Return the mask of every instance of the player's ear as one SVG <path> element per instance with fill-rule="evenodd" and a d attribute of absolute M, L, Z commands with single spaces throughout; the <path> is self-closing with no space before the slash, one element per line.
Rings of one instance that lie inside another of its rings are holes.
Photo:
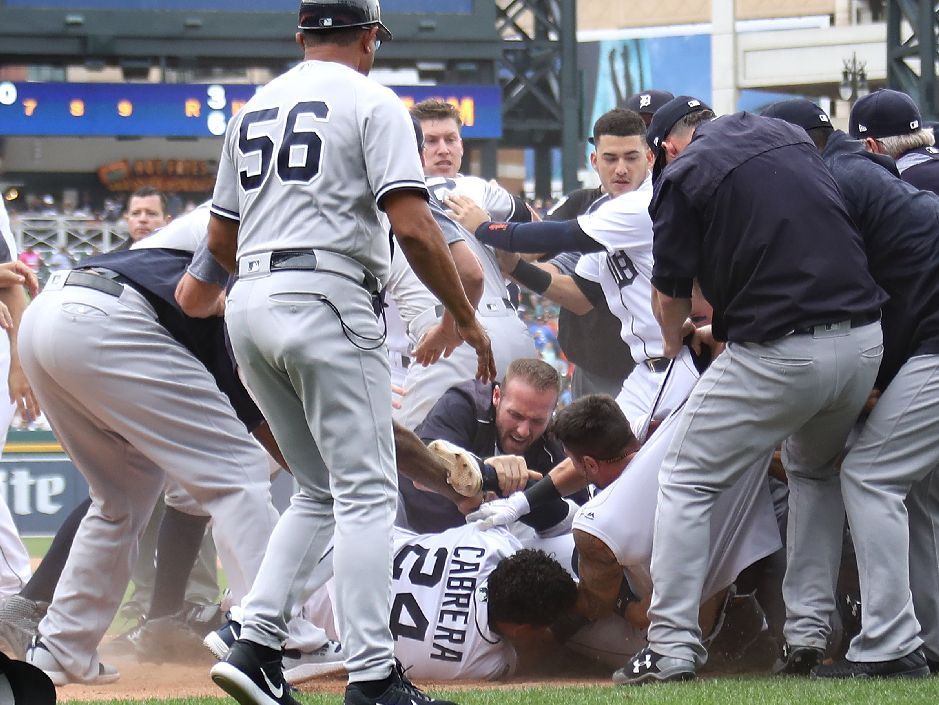
<path fill-rule="evenodd" d="M 501 399 L 501 389 L 499 385 L 494 385 L 492 396 L 492 401 L 493 405 L 497 407 Z"/>
<path fill-rule="evenodd" d="M 297 45 L 301 47 L 301 49 L 305 50 L 305 43 L 303 33 L 298 31 L 295 35 L 295 41 Z"/>

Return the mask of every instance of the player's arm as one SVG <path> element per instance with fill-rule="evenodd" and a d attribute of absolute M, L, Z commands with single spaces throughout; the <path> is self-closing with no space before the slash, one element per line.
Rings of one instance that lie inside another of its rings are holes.
<path fill-rule="evenodd" d="M 469 301 L 461 284 L 450 252 L 423 196 L 419 191 L 411 189 L 398 189 L 385 194 L 381 204 L 389 219 L 400 246 L 413 270 L 421 280 L 452 314 L 461 337 L 476 350 L 478 359 L 477 377 L 484 382 L 495 378 L 495 365 L 488 336 L 475 318 L 475 309 Z"/>
<path fill-rule="evenodd" d="M 594 306 L 572 276 L 562 274 L 553 264 L 528 262 L 516 255 L 514 267 L 506 273 L 517 283 L 533 292 L 543 296 L 573 313 L 580 315 L 588 313 Z M 505 257 L 500 260 L 506 262 Z"/>
<path fill-rule="evenodd" d="M 595 536 L 575 529 L 573 533 L 578 556 L 578 572 L 580 579 L 578 590 L 577 613 L 588 620 L 594 621 L 611 613 L 618 613 L 637 628 L 642 629 L 648 626 L 647 612 L 651 596 L 641 599 L 632 592 L 624 576 L 623 570 L 608 546 Z"/>
<path fill-rule="evenodd" d="M 189 265 L 177 285 L 175 296 L 177 302 L 184 313 L 195 318 L 204 318 L 223 315 L 224 311 L 226 288 L 229 277 L 228 273 L 209 250 L 208 241 L 204 240 L 197 248 Z"/>
<path fill-rule="evenodd" d="M 236 273 L 236 262 L 237 240 L 239 228 L 239 221 L 223 218 L 212 212 L 209 222 L 207 239 L 209 251 L 224 268 L 228 273 Z"/>
<path fill-rule="evenodd" d="M 9 336 L 10 348 L 10 363 L 8 381 L 10 400 L 16 404 L 20 413 L 24 418 L 35 419 L 40 415 L 40 407 L 22 368 L 18 352 L 18 331 L 22 317 L 27 305 L 26 292 L 21 284 L 0 288 L 0 302 L 9 309 L 10 325 L 7 331 Z M 28 275 L 20 274 L 28 286 L 31 282 L 35 285 L 35 275 L 29 270 Z M 31 287 L 31 291 L 35 296 L 35 289 Z M 29 276 L 33 277 L 30 283 Z"/>
<path fill-rule="evenodd" d="M 422 440 L 413 432 L 393 421 L 393 427 L 397 470 L 399 474 L 457 504 L 463 502 L 467 499 L 455 491 L 447 482 L 447 469 L 436 456 L 429 451 Z"/>

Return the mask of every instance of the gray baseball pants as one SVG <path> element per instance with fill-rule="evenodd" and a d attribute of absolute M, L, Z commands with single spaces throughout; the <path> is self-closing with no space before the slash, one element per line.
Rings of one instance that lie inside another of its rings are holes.
<path fill-rule="evenodd" d="M 909 359 L 881 396 L 842 466 L 842 492 L 855 546 L 861 588 L 862 630 L 851 644 L 846 658 L 861 662 L 895 660 L 912 652 L 926 640 L 933 657 L 939 654 L 939 512 L 939 355 L 922 355 Z"/>
<path fill-rule="evenodd" d="M 335 535 L 333 562 L 338 592 L 336 609 L 351 681 L 387 678 L 393 661 L 393 644 L 390 627 L 392 531 L 396 508 L 397 486 L 392 428 L 389 362 L 369 293 L 362 286 L 341 276 L 317 271 L 268 271 L 266 261 L 261 268 L 239 278 L 228 298 L 226 318 L 236 359 L 300 487 L 274 530 L 255 583 L 244 603 L 242 638 L 279 650 L 287 636 L 286 622 L 306 595 L 311 575 Z"/>
<path fill-rule="evenodd" d="M 88 482 L 92 504 L 78 531 L 52 603 L 38 630 L 46 646 L 62 667 L 79 681 L 98 675 L 97 647 L 120 604 L 137 556 L 138 542 L 169 475 L 213 517 L 221 554 L 239 559 L 224 566 L 234 589 L 244 589 L 252 581 L 277 516 L 270 499 L 268 458 L 254 441 L 205 366 L 167 332 L 144 297 L 128 285 L 119 297 L 80 286 L 61 286 L 67 272 L 56 273 L 24 314 L 19 335 L 19 351 L 24 369 L 59 441 Z"/>
<path fill-rule="evenodd" d="M 650 611 L 649 644 L 658 653 L 703 664 L 707 656 L 698 622 L 698 612 L 708 558 L 709 524 L 716 497 L 750 469 L 763 467 L 756 462 L 781 441 L 790 490 L 787 546 L 788 566 L 783 588 L 787 607 L 786 639 L 789 644 L 824 647 L 834 603 L 833 590 L 841 547 L 844 514 L 836 465 L 849 433 L 872 388 L 883 352 L 880 323 L 852 329 L 844 322 L 830 327 L 818 326 L 814 335 L 792 335 L 763 344 L 730 344 L 704 374 L 691 393 L 661 470 L 652 557 L 653 596 Z"/>

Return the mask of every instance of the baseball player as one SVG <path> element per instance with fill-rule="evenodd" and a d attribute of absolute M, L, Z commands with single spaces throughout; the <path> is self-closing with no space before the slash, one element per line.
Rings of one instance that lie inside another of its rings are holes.
<path fill-rule="evenodd" d="M 788 562 L 784 585 L 788 614 L 785 638 L 793 643 L 813 643 L 835 605 L 830 597 L 803 586 L 831 584 L 830 554 L 840 552 L 843 515 L 837 511 L 839 487 L 834 465 L 873 385 L 883 350 L 879 318 L 885 296 L 868 273 L 862 241 L 843 205 L 841 194 L 804 131 L 776 120 L 740 113 L 692 126 L 677 125 L 656 143 L 657 167 L 664 166 L 651 208 L 655 225 L 654 266 L 655 302 L 667 356 L 680 352 L 695 277 L 714 309 L 712 337 L 730 342 L 691 391 L 662 468 L 652 560 L 653 595 L 650 610 L 649 646 L 628 662 L 626 683 L 690 679 L 706 658 L 697 617 L 711 519 L 717 497 L 743 476 L 757 471 L 753 463 L 784 440 L 783 459 L 789 479 Z M 668 108 L 668 104 L 655 114 L 653 125 Z M 674 101 L 676 108 L 689 101 L 682 96 Z"/>
<path fill-rule="evenodd" d="M 474 357 L 470 348 L 453 340 L 449 323 L 441 319 L 443 312 L 438 302 L 427 300 L 419 303 L 424 307 L 408 306 L 416 314 L 407 319 L 407 330 L 415 349 L 415 358 L 420 364 L 410 366 L 405 383 L 407 394 L 402 401 L 402 408 L 395 412 L 395 420 L 408 428 L 415 428 L 448 388 L 473 377 Z M 423 160 L 427 186 L 432 198 L 439 202 L 452 193 L 466 193 L 504 220 L 531 220 L 531 214 L 524 202 L 513 197 L 499 185 L 479 178 L 459 174 L 462 157 L 462 142 L 459 136 L 460 118 L 455 107 L 440 101 L 425 101 L 412 107 L 411 115 L 418 120 L 424 133 Z M 535 356 L 534 342 L 508 298 L 505 283 L 493 250 L 479 243 L 471 233 L 464 232 L 465 243 L 482 266 L 483 286 L 481 297 L 476 306 L 480 322 L 492 340 L 497 376 L 502 376 L 513 359 Z M 441 357 L 440 351 L 454 348 L 449 357 Z M 406 305 L 399 299 L 399 309 Z"/>
<path fill-rule="evenodd" d="M 469 199 L 456 196 L 445 201 L 457 219 L 483 242 L 511 252 L 549 252 L 578 251 L 597 254 L 581 258 L 576 269 L 577 275 L 600 284 L 610 309 L 622 322 L 621 336 L 630 348 L 636 367 L 626 379 L 617 398 L 638 438 L 644 439 L 648 432 L 652 407 L 670 363 L 664 356 L 662 339 L 651 306 L 652 226 L 647 209 L 652 195 L 651 154 L 645 142 L 646 129 L 642 118 L 630 111 L 625 111 L 615 132 L 630 163 L 627 178 L 629 188 L 618 195 L 598 200 L 589 212 L 573 221 L 509 224 L 492 222 L 483 209 Z M 523 285 L 578 313 L 589 311 L 593 306 L 571 277 L 553 274 L 519 259 L 510 275 Z M 689 352 L 683 350 L 674 364 L 669 396 L 657 399 L 656 421 L 663 419 L 684 400 L 697 378 L 697 372 Z M 693 111 L 703 111 L 706 107 L 698 103 Z"/>
<path fill-rule="evenodd" d="M 284 615 L 291 612 L 331 539 L 339 599 L 337 604 L 350 680 L 345 697 L 347 705 L 410 700 L 418 705 L 434 701 L 411 685 L 394 661 L 387 598 L 391 577 L 391 533 L 396 507 L 390 380 L 378 292 L 387 279 L 390 261 L 389 240 L 378 213 L 384 210 L 400 245 L 417 273 L 453 314 L 459 334 L 478 351 L 478 375 L 486 380 L 494 374 L 490 345 L 459 282 L 453 262 L 426 202 L 427 194 L 411 121 L 395 93 L 366 78 L 381 42 L 390 40 L 376 0 L 306 0 L 300 4 L 297 39 L 305 61 L 260 89 L 228 125 L 212 206 L 209 234 L 210 250 L 223 265 L 239 275 L 226 304 L 225 316 L 235 357 L 300 487 L 273 533 L 259 575 L 244 603 L 243 628 L 227 659 L 212 668 L 213 681 L 243 704 L 295 704 L 284 679 L 281 658 L 286 631 Z"/>

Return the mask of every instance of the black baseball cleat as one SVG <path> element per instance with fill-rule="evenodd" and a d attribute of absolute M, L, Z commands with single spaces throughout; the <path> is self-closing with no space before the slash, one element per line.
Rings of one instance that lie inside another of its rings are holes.
<path fill-rule="evenodd" d="M 219 660 L 224 660 L 227 656 L 231 648 L 240 636 L 241 626 L 239 623 L 231 619 L 229 614 L 229 619 L 222 626 L 206 635 L 202 641 L 203 645 Z"/>
<path fill-rule="evenodd" d="M 900 658 L 886 661 L 870 662 L 855 662 L 842 658 L 829 665 L 819 665 L 811 671 L 812 678 L 824 679 L 881 678 L 918 678 L 930 676 L 930 669 L 922 649 L 918 649 Z"/>
<path fill-rule="evenodd" d="M 240 639 L 232 646 L 225 660 L 215 665 L 209 672 L 213 681 L 241 705 L 301 705 L 291 694 L 291 689 L 284 679 L 280 652 Z M 264 653 L 277 655 L 272 658 Z"/>
<path fill-rule="evenodd" d="M 821 648 L 806 646 L 791 646 L 787 644 L 783 648 L 782 658 L 773 666 L 772 674 L 782 676 L 809 676 L 814 668 L 823 662 L 824 652 Z"/>
<path fill-rule="evenodd" d="M 927 654 L 926 660 L 930 673 L 934 675 L 939 674 L 939 658 L 934 658 L 928 655 Z"/>
<path fill-rule="evenodd" d="M 620 685 L 640 685 L 648 683 L 689 681 L 695 678 L 695 664 L 690 660 L 666 656 L 658 653 L 647 646 L 630 659 L 626 666 L 616 671 L 612 677 L 613 682 Z"/>
<path fill-rule="evenodd" d="M 378 685 L 373 682 L 353 682 L 348 684 L 345 692 L 344 705 L 457 705 L 450 701 L 434 699 L 412 684 L 405 674 L 400 664 L 396 658 L 394 667 L 388 679 L 388 684 L 384 691 L 373 697 L 367 694 L 364 689 L 371 685 Z"/>

